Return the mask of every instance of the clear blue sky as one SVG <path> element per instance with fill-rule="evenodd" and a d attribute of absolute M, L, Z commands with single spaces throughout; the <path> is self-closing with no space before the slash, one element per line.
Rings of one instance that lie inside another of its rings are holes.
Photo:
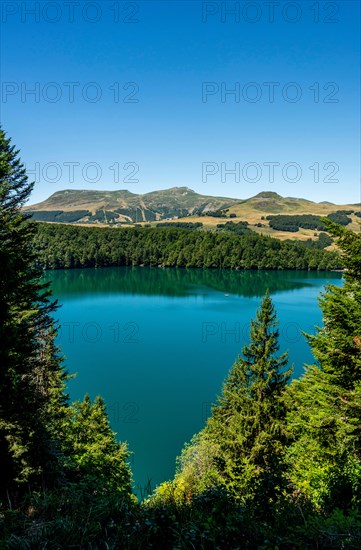
<path fill-rule="evenodd" d="M 300 196 L 313 200 L 343 203 L 360 201 L 360 7 L 359 1 L 323 2 L 307 1 L 274 3 L 273 17 L 266 2 L 228 2 L 170 1 L 120 2 L 104 0 L 90 2 L 78 0 L 72 11 L 67 2 L 6 2 L 2 2 L 2 77 L 1 119 L 3 127 L 13 137 L 29 170 L 38 169 L 37 181 L 31 202 L 43 200 L 56 190 L 67 188 L 104 189 L 128 189 L 135 193 L 176 186 L 188 186 L 201 193 L 245 198 L 264 190 L 273 190 L 285 196 Z M 274 102 L 270 101 L 270 82 L 274 82 Z M 27 13 L 36 3 L 39 7 L 39 14 Z M 270 166 L 263 163 L 274 163 L 274 178 L 270 177 Z M 37 97 L 25 91 L 37 88 Z M 224 171 L 236 167 L 236 176 Z M 224 93 L 233 88 L 239 96 Z M 96 94 L 102 95 L 99 101 L 91 102 Z M 233 8 L 240 10 L 235 14 L 226 13 Z M 69 82 L 73 82 L 73 102 Z"/>

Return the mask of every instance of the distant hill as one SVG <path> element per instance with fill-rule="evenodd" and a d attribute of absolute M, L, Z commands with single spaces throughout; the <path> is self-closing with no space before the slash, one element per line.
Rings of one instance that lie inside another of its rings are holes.
<path fill-rule="evenodd" d="M 109 225 L 144 223 L 154 224 L 163 220 L 174 222 L 180 219 L 190 222 L 200 222 L 207 228 L 214 228 L 225 218 L 230 218 L 234 221 L 246 221 L 254 231 L 282 239 L 296 238 L 302 240 L 315 237 L 315 231 L 300 228 L 299 232 L 293 234 L 276 230 L 269 226 L 268 215 L 297 215 L 310 214 L 316 216 L 325 216 L 339 210 L 359 211 L 358 205 L 338 205 L 325 201 L 318 203 L 302 198 L 284 197 L 272 191 L 264 191 L 247 199 L 240 199 L 202 195 L 187 187 L 174 187 L 169 189 L 140 194 L 132 193 L 128 190 L 110 191 L 76 190 L 65 190 L 56 192 L 43 202 L 25 207 L 24 210 L 31 212 L 35 220 L 48 222 Z M 352 223 L 349 227 L 355 230 L 360 230 L 357 216 L 351 214 Z"/>
<path fill-rule="evenodd" d="M 307 210 L 311 213 L 315 213 L 312 211 L 322 203 L 316 203 L 303 198 L 283 197 L 276 193 L 272 192 L 262 192 L 242 202 L 243 205 L 246 204 L 256 210 L 271 214 L 289 214 L 296 213 Z"/>
<path fill-rule="evenodd" d="M 90 223 L 149 222 L 202 214 L 227 208 L 237 203 L 239 199 L 201 195 L 187 187 L 175 187 L 166 190 L 156 191 L 143 194 L 135 194 L 126 190 L 112 191 L 68 190 L 56 192 L 45 201 L 25 208 L 25 210 L 33 212 L 34 219 L 45 221 L 66 221 Z"/>

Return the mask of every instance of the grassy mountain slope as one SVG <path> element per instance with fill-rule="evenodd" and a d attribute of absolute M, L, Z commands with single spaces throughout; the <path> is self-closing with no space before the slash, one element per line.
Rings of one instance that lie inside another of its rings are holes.
<path fill-rule="evenodd" d="M 205 214 L 219 210 L 226 210 L 226 217 L 232 216 L 232 221 L 247 221 L 254 231 L 282 239 L 295 239 L 302 240 L 315 237 L 316 231 L 302 228 L 296 233 L 275 230 L 270 227 L 266 216 L 279 214 L 292 215 L 310 214 L 318 216 L 325 216 L 338 210 L 349 210 L 360 211 L 360 205 L 337 205 L 326 201 L 317 203 L 301 198 L 283 197 L 274 192 L 266 191 L 245 200 L 223 197 L 217 197 L 202 195 L 186 187 L 174 187 L 169 189 L 138 195 L 125 190 L 113 191 L 67 190 L 56 192 L 43 202 L 25 207 L 27 211 L 35 212 L 34 218 L 42 221 L 106 225 L 110 223 L 149 223 L 153 224 L 165 219 L 176 222 L 180 219 L 191 222 L 201 222 L 206 228 L 213 229 L 220 223 L 224 223 L 225 219 Z M 351 214 L 352 223 L 348 227 L 355 231 L 359 231 L 359 218 Z"/>
<path fill-rule="evenodd" d="M 309 214 L 319 216 L 326 216 L 332 212 L 340 210 L 349 210 L 360 211 L 360 205 L 339 205 L 328 202 L 324 202 L 318 203 L 301 198 L 286 197 L 282 197 L 276 193 L 270 192 L 262 192 L 257 195 L 248 199 L 241 201 L 229 208 L 227 215 L 235 215 L 234 222 L 241 221 L 246 221 L 251 225 L 253 230 L 259 233 L 276 237 L 282 240 L 289 239 L 305 240 L 309 238 L 314 238 L 317 231 L 300 228 L 297 233 L 291 233 L 284 231 L 277 231 L 269 227 L 269 223 L 266 217 L 270 215 L 284 214 L 285 215 L 298 215 Z M 210 228 L 223 221 L 218 218 L 213 218 L 208 217 L 193 217 L 188 219 L 193 222 L 200 221 Z M 360 227 L 358 223 L 361 219 L 351 214 L 352 223 L 347 227 L 355 231 L 360 231 Z M 256 225 L 261 223 L 261 228 Z"/>
<path fill-rule="evenodd" d="M 238 202 L 237 199 L 201 195 L 186 187 L 176 187 L 165 190 L 155 191 L 141 195 L 133 194 L 126 190 L 114 191 L 92 191 L 66 190 L 57 192 L 41 203 L 26 207 L 28 211 L 40 212 L 61 211 L 67 212 L 76 211 L 87 211 L 89 215 L 83 215 L 78 220 L 91 221 L 110 221 L 106 219 L 88 219 L 98 214 L 98 218 L 102 218 L 101 212 L 108 212 L 112 214 L 111 218 L 118 222 L 153 221 L 175 217 L 182 217 L 197 213 L 215 210 L 228 207 Z"/>

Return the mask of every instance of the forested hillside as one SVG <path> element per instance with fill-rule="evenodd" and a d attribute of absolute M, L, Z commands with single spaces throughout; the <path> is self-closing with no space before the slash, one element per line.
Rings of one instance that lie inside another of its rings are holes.
<path fill-rule="evenodd" d="M 226 231 L 219 233 L 196 231 L 192 229 L 162 227 L 156 228 L 125 228 L 121 229 L 93 228 L 47 224 L 35 224 L 37 231 L 35 239 L 35 249 L 40 263 L 47 269 L 136 265 L 144 265 L 170 267 L 242 269 L 297 269 L 328 270 L 342 268 L 342 263 L 338 253 L 326 251 L 294 242 L 284 242 L 268 237 L 261 236 L 251 232 L 239 235 L 233 231 Z"/>

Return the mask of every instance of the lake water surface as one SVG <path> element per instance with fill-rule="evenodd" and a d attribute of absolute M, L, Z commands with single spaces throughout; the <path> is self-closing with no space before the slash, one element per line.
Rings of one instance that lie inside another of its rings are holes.
<path fill-rule="evenodd" d="M 93 398 L 100 393 L 106 401 L 112 426 L 121 440 L 127 440 L 133 455 L 131 460 L 135 485 L 139 492 L 150 480 L 152 486 L 173 476 L 176 458 L 186 441 L 203 426 L 228 371 L 248 338 L 250 320 L 254 316 L 260 300 L 268 287 L 276 306 L 280 322 L 281 351 L 289 350 L 295 377 L 302 373 L 304 363 L 312 362 L 312 356 L 301 331 L 313 332 L 315 324 L 321 324 L 321 315 L 316 298 L 326 283 L 342 285 L 342 277 L 340 273 L 292 271 L 244 271 L 168 269 L 136 267 L 53 271 L 46 273 L 46 279 L 51 281 L 52 290 L 62 307 L 55 314 L 61 325 L 58 341 L 64 355 L 66 366 L 71 373 L 77 372 L 78 376 L 68 384 L 71 400 L 82 399 L 86 391 Z"/>

